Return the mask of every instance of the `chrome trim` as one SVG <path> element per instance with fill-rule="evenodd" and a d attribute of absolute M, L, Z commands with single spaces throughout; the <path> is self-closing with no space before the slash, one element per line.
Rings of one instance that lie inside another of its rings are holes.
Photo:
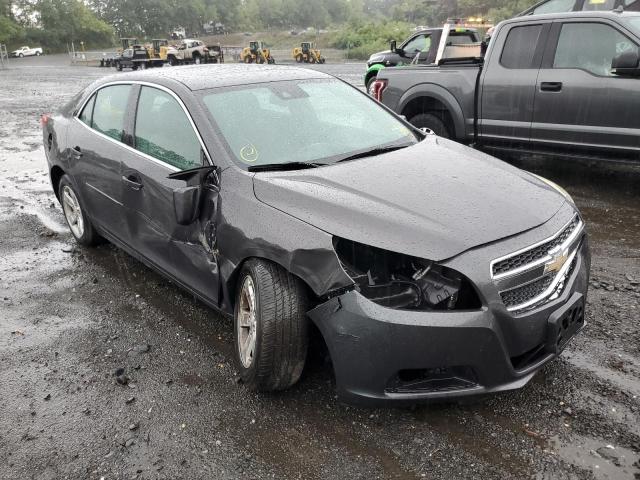
<path fill-rule="evenodd" d="M 560 281 L 564 279 L 573 261 L 579 250 L 579 246 L 570 254 L 565 263 L 554 278 L 552 282 L 547 289 L 545 289 L 542 293 L 530 300 L 522 304 L 510 307 L 507 307 L 507 311 L 511 312 L 524 310 L 534 306 L 539 303 L 540 303 L 552 295 L 555 291 Z M 525 284 L 506 291 L 509 291 L 527 284 Z"/>
<path fill-rule="evenodd" d="M 574 231 L 561 245 L 554 248 L 559 248 L 569 245 L 578 235 L 582 231 L 584 224 L 577 213 L 553 235 L 545 239 L 516 251 L 495 259 L 490 262 L 490 275 L 493 280 L 497 280 L 517 274 L 540 265 L 550 260 L 552 257 L 549 255 L 543 258 L 522 266 L 510 271 L 495 275 L 493 273 L 493 268 L 494 264 L 512 257 L 526 252 L 553 240 L 557 238 L 578 216 L 579 222 Z"/>
<path fill-rule="evenodd" d="M 214 166 L 212 159 L 192 118 L 188 110 L 178 95 L 169 88 L 150 82 L 135 80 L 126 81 L 122 80 L 105 83 L 98 86 L 90 93 L 78 109 L 74 113 L 74 118 L 91 131 L 97 133 L 105 138 L 110 140 L 115 143 L 119 144 L 141 155 L 145 158 L 160 164 L 174 171 L 179 171 L 181 170 L 162 161 L 142 152 L 111 137 L 107 136 L 87 125 L 79 119 L 79 116 L 91 98 L 100 90 L 109 86 L 118 85 L 137 85 L 146 86 L 164 91 L 176 99 L 176 100 L 183 110 L 189 121 L 199 141 L 209 165 Z M 132 133 L 135 135 L 135 131 Z"/>

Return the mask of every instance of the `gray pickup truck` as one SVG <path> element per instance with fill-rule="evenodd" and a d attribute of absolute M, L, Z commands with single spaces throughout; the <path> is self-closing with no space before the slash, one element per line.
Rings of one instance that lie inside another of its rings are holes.
<path fill-rule="evenodd" d="M 484 58 L 459 61 L 443 61 L 433 66 L 409 66 L 380 70 L 375 91 L 377 99 L 398 113 L 404 115 L 414 126 L 430 128 L 438 135 L 491 150 L 514 150 L 584 157 L 640 159 L 640 55 L 640 13 L 623 12 L 619 9 L 611 12 L 576 12 L 518 17 L 501 23 L 495 29 Z"/>

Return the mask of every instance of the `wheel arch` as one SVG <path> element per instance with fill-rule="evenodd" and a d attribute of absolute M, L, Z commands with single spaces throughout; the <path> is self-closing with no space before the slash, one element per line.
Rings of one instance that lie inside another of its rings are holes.
<path fill-rule="evenodd" d="M 383 69 L 386 68 L 385 65 L 378 63 L 379 64 L 374 64 L 370 66 L 367 70 L 365 74 L 364 82 L 366 87 L 368 82 L 373 76 L 377 76 L 378 72 Z"/>
<path fill-rule="evenodd" d="M 466 133 L 465 128 L 465 122 L 463 110 L 454 96 L 444 88 L 431 84 L 422 84 L 414 87 L 407 91 L 401 98 L 399 104 L 398 112 L 403 115 L 409 120 L 414 116 L 420 113 L 436 112 L 442 116 L 445 123 L 450 127 L 455 138 L 459 140 L 464 139 Z"/>
<path fill-rule="evenodd" d="M 55 195 L 58 200 L 60 200 L 59 195 L 59 184 L 61 179 L 66 173 L 60 166 L 54 165 L 50 171 L 50 175 L 52 187 Z"/>

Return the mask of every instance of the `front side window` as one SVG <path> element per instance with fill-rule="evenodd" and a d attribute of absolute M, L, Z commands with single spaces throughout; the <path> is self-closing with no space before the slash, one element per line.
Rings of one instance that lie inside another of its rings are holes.
<path fill-rule="evenodd" d="M 124 121 L 126 109 L 131 88 L 131 85 L 115 85 L 100 89 L 97 93 L 93 113 L 91 126 L 96 130 L 116 140 L 121 141 L 124 128 Z"/>
<path fill-rule="evenodd" d="M 165 163 L 183 170 L 201 166 L 201 146 L 187 115 L 174 97 L 162 90 L 156 88 L 143 86 L 140 93 L 136 115 L 135 128 L 135 145 L 136 149 Z"/>
<path fill-rule="evenodd" d="M 92 117 L 93 111 L 96 95 L 94 94 L 91 98 L 85 105 L 78 119 L 87 125 L 87 126 L 91 126 Z"/>
<path fill-rule="evenodd" d="M 629 51 L 637 51 L 638 47 L 624 35 L 609 25 L 598 23 L 567 23 L 562 26 L 554 59 L 553 68 L 564 68 L 581 69 L 599 76 L 610 76 L 612 61 L 616 56 Z"/>
<path fill-rule="evenodd" d="M 501 65 L 510 69 L 525 69 L 538 68 L 538 66 L 533 64 L 533 60 L 535 52 L 543 26 L 541 25 L 527 25 L 529 26 L 514 27 L 509 31 L 500 60 Z"/>
<path fill-rule="evenodd" d="M 256 165 L 302 162 L 332 163 L 351 154 L 385 146 L 407 146 L 417 142 L 416 136 L 404 124 L 369 97 L 338 80 L 308 80 L 275 82 L 206 91 L 201 98 L 212 119 L 226 142 L 233 158 L 244 168 Z"/>
<path fill-rule="evenodd" d="M 421 34 L 411 39 L 403 48 L 404 52 L 409 55 L 414 55 L 421 52 L 426 52 L 430 49 L 431 39 L 430 35 Z"/>

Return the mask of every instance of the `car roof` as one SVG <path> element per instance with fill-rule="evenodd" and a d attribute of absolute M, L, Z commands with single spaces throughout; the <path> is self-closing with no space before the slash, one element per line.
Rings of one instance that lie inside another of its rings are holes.
<path fill-rule="evenodd" d="M 196 65 L 150 69 L 140 72 L 130 72 L 111 75 L 100 80 L 97 85 L 117 81 L 145 81 L 168 87 L 174 82 L 180 82 L 192 91 L 214 88 L 291 80 L 335 78 L 331 75 L 310 69 L 291 66 L 244 64 L 208 64 L 206 65 Z"/>
<path fill-rule="evenodd" d="M 558 20 L 574 18 L 603 18 L 614 19 L 634 17 L 640 16 L 640 12 L 634 12 L 614 11 L 611 10 L 607 11 L 577 11 L 558 13 L 550 13 L 531 15 L 526 15 L 515 17 L 504 22 L 509 23 L 527 21 L 531 21 L 539 19 L 558 19 Z"/>

